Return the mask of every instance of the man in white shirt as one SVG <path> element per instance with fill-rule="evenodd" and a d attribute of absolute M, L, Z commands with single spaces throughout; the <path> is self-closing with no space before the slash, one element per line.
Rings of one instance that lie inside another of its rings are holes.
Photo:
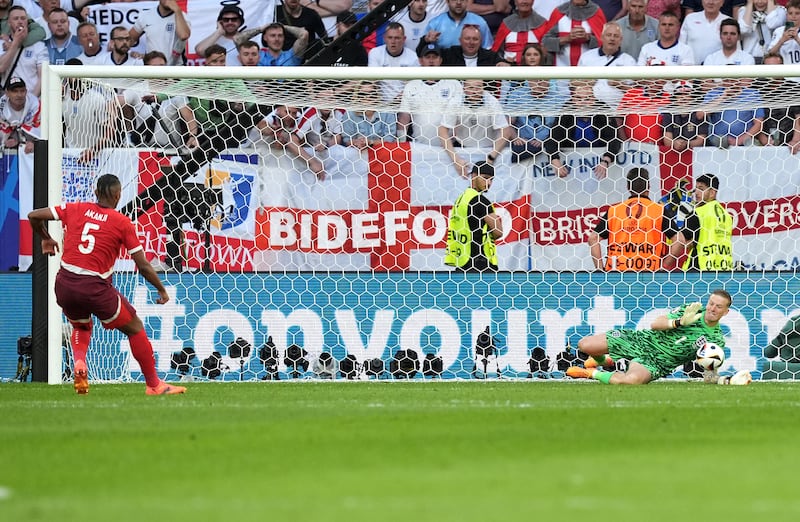
<path fill-rule="evenodd" d="M 83 49 L 83 53 L 79 54 L 76 58 L 84 65 L 92 65 L 102 57 L 103 52 L 100 43 L 99 34 L 95 25 L 91 22 L 86 21 L 80 23 L 77 30 L 77 38 L 79 43 Z"/>
<path fill-rule="evenodd" d="M 692 48 L 695 61 L 700 64 L 704 62 L 707 56 L 722 48 L 718 35 L 722 21 L 729 17 L 720 11 L 724 0 L 702 0 L 703 11 L 688 14 L 685 18 L 680 33 L 680 41 Z"/>
<path fill-rule="evenodd" d="M 663 63 L 667 65 L 695 65 L 695 60 L 692 48 L 678 41 L 678 34 L 680 30 L 680 22 L 677 15 L 671 12 L 664 12 L 659 18 L 659 40 L 643 45 L 637 61 L 638 65 L 642 66 L 654 63 Z"/>
<path fill-rule="evenodd" d="M 118 26 L 112 29 L 110 33 L 110 44 L 109 42 L 110 51 L 106 53 L 101 53 L 93 63 L 96 65 L 124 65 L 139 66 L 143 65 L 142 59 L 132 57 L 129 52 L 131 44 L 129 31 L 126 27 Z"/>
<path fill-rule="evenodd" d="M 6 85 L 5 94 L 0 97 L 0 147 L 11 148 L 23 145 L 26 153 L 32 153 L 35 140 L 41 139 L 41 105 L 39 99 L 28 92 L 24 81 L 18 77 L 12 77 Z"/>
<path fill-rule="evenodd" d="M 635 59 L 622 51 L 621 46 L 623 39 L 621 26 L 616 22 L 609 22 L 604 25 L 601 37 L 601 43 L 600 47 L 586 51 L 579 57 L 578 66 L 604 66 L 608 67 L 627 66 L 637 66 Z M 593 91 L 597 99 L 604 102 L 614 109 L 619 106 L 624 90 L 628 88 L 627 84 L 618 80 L 610 81 L 603 78 L 594 83 Z"/>
<path fill-rule="evenodd" d="M 709 55 L 703 63 L 705 65 L 754 65 L 755 61 L 752 55 L 742 50 L 740 44 L 740 28 L 738 22 L 730 18 L 728 18 L 721 23 L 720 32 L 721 49 Z"/>
<path fill-rule="evenodd" d="M 441 145 L 439 138 L 439 127 L 443 115 L 451 100 L 461 101 L 463 97 L 463 88 L 460 81 L 448 79 L 440 80 L 410 80 L 403 90 L 399 111 L 398 122 L 398 132 L 402 135 L 410 134 L 408 127 L 408 121 L 413 122 L 413 137 L 415 142 L 428 145 L 437 146 Z M 421 66 L 428 67 L 440 67 L 442 62 L 441 49 L 435 44 L 420 45 L 419 60 Z"/>
<path fill-rule="evenodd" d="M 146 53 L 155 50 L 162 52 L 167 57 L 168 65 L 184 65 L 186 42 L 191 34 L 190 26 L 176 0 L 159 0 L 157 8 L 141 12 L 138 19 L 130 30 L 130 37 L 134 46 L 138 44 L 141 36 L 145 36 L 145 43 Z"/>
<path fill-rule="evenodd" d="M 0 69 L 3 85 L 10 76 L 19 76 L 29 87 L 29 92 L 38 97 L 41 93 L 41 78 L 43 65 L 49 61 L 49 56 L 45 44 L 40 41 L 23 48 L 23 42 L 28 33 L 28 16 L 24 8 L 17 6 L 13 6 L 9 9 L 8 20 L 11 41 L 5 46 L 0 47 Z"/>
<path fill-rule="evenodd" d="M 406 38 L 405 46 L 415 52 L 420 41 L 424 37 L 426 28 L 431 18 L 426 10 L 428 6 L 428 0 L 412 0 L 408 6 L 396 20 L 399 23 L 404 27 Z"/>
<path fill-rule="evenodd" d="M 405 34 L 403 26 L 396 22 L 389 22 L 384 33 L 384 45 L 378 46 L 371 50 L 368 55 L 368 67 L 414 67 L 420 65 L 415 52 L 405 46 Z M 382 98 L 384 102 L 391 102 L 400 97 L 403 91 L 404 85 L 403 80 L 382 80 L 381 85 Z"/>

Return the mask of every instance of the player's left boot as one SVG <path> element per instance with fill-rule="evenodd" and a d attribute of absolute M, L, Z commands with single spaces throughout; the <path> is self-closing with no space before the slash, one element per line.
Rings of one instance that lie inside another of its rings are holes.
<path fill-rule="evenodd" d="M 567 368 L 566 375 L 572 378 L 581 378 L 588 379 L 592 378 L 593 369 L 582 368 L 580 367 L 575 366 Z"/>
<path fill-rule="evenodd" d="M 75 362 L 73 372 L 73 385 L 76 393 L 81 395 L 88 394 L 89 389 L 88 374 L 87 368 L 85 362 L 79 360 Z"/>
<path fill-rule="evenodd" d="M 158 385 L 154 387 L 146 386 L 146 395 L 164 395 L 181 394 L 185 393 L 186 387 L 171 385 L 161 380 Z"/>

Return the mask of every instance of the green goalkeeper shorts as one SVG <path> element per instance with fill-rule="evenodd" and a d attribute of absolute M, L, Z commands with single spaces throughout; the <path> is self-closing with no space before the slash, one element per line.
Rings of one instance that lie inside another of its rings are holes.
<path fill-rule="evenodd" d="M 649 370 L 654 381 L 673 372 L 675 367 L 671 361 L 666 361 L 659 357 L 659 351 L 654 340 L 648 331 L 622 329 L 607 331 L 606 338 L 610 357 L 615 360 L 625 359 L 639 363 Z"/>

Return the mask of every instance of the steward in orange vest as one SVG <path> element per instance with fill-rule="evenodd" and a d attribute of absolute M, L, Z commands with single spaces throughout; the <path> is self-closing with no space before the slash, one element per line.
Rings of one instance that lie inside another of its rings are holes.
<path fill-rule="evenodd" d="M 664 206 L 649 199 L 649 173 L 644 168 L 632 168 L 627 175 L 628 186 L 631 196 L 628 200 L 611 206 L 600 218 L 593 232 L 589 233 L 588 241 L 595 268 L 607 271 L 655 271 L 661 269 L 663 257 L 668 254 L 666 239 L 674 237 L 676 232 L 673 220 L 664 214 Z M 604 262 L 600 239 L 608 239 L 607 255 Z"/>

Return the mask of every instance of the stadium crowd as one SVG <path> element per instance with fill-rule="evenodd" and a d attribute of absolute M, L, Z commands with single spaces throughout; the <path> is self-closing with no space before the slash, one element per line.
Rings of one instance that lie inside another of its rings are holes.
<path fill-rule="evenodd" d="M 800 0 L 636 0 L 556 0 L 412 0 L 408 6 L 361 41 L 351 40 L 331 60 L 334 66 L 576 66 L 739 65 L 800 62 Z M 327 143 L 359 147 L 365 142 L 415 140 L 444 146 L 460 174 L 469 169 L 455 151 L 460 146 L 486 146 L 490 163 L 507 146 L 519 162 L 545 150 L 557 175 L 568 176 L 558 151 L 565 146 L 602 146 L 606 150 L 596 171 L 599 178 L 614 161 L 620 139 L 656 143 L 679 152 L 696 146 L 785 145 L 800 151 L 800 112 L 794 107 L 780 111 L 766 109 L 769 93 L 750 81 L 700 82 L 630 82 L 598 80 L 590 84 L 591 90 L 563 81 L 504 82 L 500 85 L 463 85 L 448 80 L 436 82 L 381 81 L 380 100 L 398 107 L 394 115 L 365 116 L 379 125 L 342 125 L 353 117 L 344 111 L 327 111 L 337 123 L 326 126 Z M 98 29 L 88 18 L 90 0 L 0 0 L 0 28 L 5 42 L 0 57 L 4 94 L 0 100 L 0 138 L 5 146 L 16 146 L 36 138 L 37 98 L 40 93 L 42 64 L 141 65 L 184 65 L 192 28 L 175 0 L 159 0 L 156 9 L 142 11 L 134 25 L 113 27 L 107 43 L 101 43 Z M 241 30 L 249 16 L 238 4 L 222 4 L 214 30 L 202 35 L 193 49 L 210 66 L 298 66 L 315 57 L 329 43 L 383 3 L 377 0 L 354 6 L 352 0 L 282 0 L 269 23 Z M 136 145 L 195 147 L 197 124 L 205 119 L 190 100 L 170 101 L 121 91 L 116 98 L 106 100 L 108 126 L 124 119 L 126 127 L 107 130 L 96 126 L 99 115 L 85 119 L 93 129 L 67 127 L 67 144 L 87 148 L 84 158 L 90 158 L 97 149 L 126 139 Z M 273 144 L 277 142 L 308 161 L 309 167 L 323 178 L 316 152 L 320 151 L 318 107 L 265 107 L 257 129 Z M 520 106 L 557 108 L 569 105 L 637 112 L 617 119 L 519 115 Z M 98 95 L 65 91 L 72 113 L 83 105 L 98 107 Z M 690 114 L 674 114 L 681 101 L 702 100 L 708 110 Z M 468 113 L 497 109 L 499 116 L 479 123 Z M 745 104 L 753 110 L 713 109 L 728 102 Z M 25 104 L 13 103 L 14 90 L 25 90 Z M 442 110 L 433 116 L 419 108 L 426 103 Z M 141 41 L 145 54 L 130 51 Z M 330 31 L 322 20 L 336 18 Z M 69 135 L 79 136 L 81 144 L 70 143 Z M 440 117 L 445 114 L 462 113 L 458 119 Z M 290 116 L 276 118 L 276 111 Z"/>

